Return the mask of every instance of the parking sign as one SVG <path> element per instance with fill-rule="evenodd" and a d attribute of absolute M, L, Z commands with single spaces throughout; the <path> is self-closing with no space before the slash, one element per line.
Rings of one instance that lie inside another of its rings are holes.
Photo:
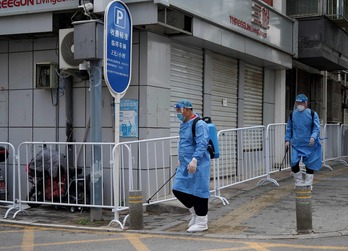
<path fill-rule="evenodd" d="M 117 0 L 109 3 L 105 10 L 104 35 L 104 77 L 107 84 L 112 95 L 123 94 L 127 89 L 131 80 L 131 69 L 132 47 L 132 19 L 129 11 L 126 5 L 121 1 Z"/>

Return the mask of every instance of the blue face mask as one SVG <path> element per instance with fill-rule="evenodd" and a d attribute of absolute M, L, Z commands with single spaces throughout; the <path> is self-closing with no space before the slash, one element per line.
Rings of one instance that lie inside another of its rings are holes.
<path fill-rule="evenodd" d="M 183 113 L 177 113 L 177 116 L 180 121 L 184 121 L 185 117 L 181 114 Z"/>

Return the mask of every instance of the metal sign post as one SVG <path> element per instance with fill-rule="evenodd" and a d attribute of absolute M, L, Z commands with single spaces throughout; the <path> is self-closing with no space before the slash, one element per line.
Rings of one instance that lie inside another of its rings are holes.
<path fill-rule="evenodd" d="M 129 11 L 126 5 L 121 1 L 117 0 L 109 3 L 106 8 L 105 12 L 104 33 L 104 78 L 111 94 L 115 99 L 115 143 L 113 168 L 114 190 L 114 202 L 115 206 L 114 211 L 114 221 L 124 227 L 119 221 L 118 209 L 119 205 L 119 174 L 120 150 L 118 146 L 119 141 L 120 107 L 120 100 L 128 88 L 131 80 L 132 54 L 132 19 Z"/>

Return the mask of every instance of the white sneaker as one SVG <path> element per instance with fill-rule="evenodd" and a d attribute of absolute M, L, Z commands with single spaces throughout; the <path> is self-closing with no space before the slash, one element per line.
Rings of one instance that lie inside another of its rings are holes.
<path fill-rule="evenodd" d="M 196 220 L 194 225 L 193 225 L 187 229 L 187 232 L 199 232 L 206 231 L 208 228 L 208 224 L 207 226 L 208 219 L 207 215 L 205 216 L 196 216 Z"/>

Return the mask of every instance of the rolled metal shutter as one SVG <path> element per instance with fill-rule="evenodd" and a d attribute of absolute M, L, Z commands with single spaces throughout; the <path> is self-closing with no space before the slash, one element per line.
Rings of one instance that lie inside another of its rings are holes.
<path fill-rule="evenodd" d="M 237 127 L 238 87 L 238 60 L 217 54 L 213 54 L 212 57 L 212 100 L 211 115 L 213 123 L 216 125 L 217 130 L 228 129 Z M 223 99 L 227 103 L 223 104 Z"/>
<path fill-rule="evenodd" d="M 203 50 L 186 47 L 176 44 L 172 44 L 171 49 L 171 72 L 170 77 L 171 96 L 170 98 L 172 108 L 176 102 L 181 99 L 187 99 L 191 101 L 193 105 L 194 111 L 202 115 L 203 107 Z M 173 108 L 171 110 L 170 136 L 179 136 L 179 131 L 180 123 Z"/>
<path fill-rule="evenodd" d="M 216 125 L 217 131 L 225 129 L 237 128 L 238 88 L 238 60 L 217 54 L 212 54 L 212 101 L 211 114 L 213 123 Z M 231 156 L 231 153 L 236 147 L 237 142 L 229 137 L 221 136 L 223 137 L 219 137 L 220 154 L 219 171 L 221 177 L 229 177 L 235 173 L 235 163 L 237 163 L 236 158 Z M 224 105 L 223 102 L 227 102 Z"/>
<path fill-rule="evenodd" d="M 244 110 L 243 121 L 244 127 L 259 125 L 263 125 L 263 69 L 264 68 L 248 64 L 245 64 L 245 70 L 244 75 L 245 73 L 244 92 Z"/>

